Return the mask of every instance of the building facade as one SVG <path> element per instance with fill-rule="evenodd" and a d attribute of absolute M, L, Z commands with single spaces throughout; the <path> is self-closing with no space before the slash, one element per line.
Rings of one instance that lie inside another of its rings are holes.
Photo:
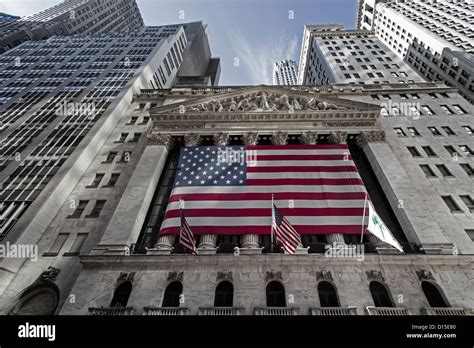
<path fill-rule="evenodd" d="M 472 102 L 474 93 L 473 79 L 474 71 L 474 32 L 471 21 L 474 14 L 474 5 L 469 1 L 452 1 L 446 0 L 434 2 L 424 1 L 380 1 L 366 0 L 359 2 L 359 9 L 368 8 L 372 14 L 372 19 L 367 19 L 367 10 L 359 23 L 361 28 L 375 30 L 377 37 L 396 54 L 407 62 L 416 71 L 428 81 L 443 82 L 450 86 L 458 88 L 463 96 Z"/>
<path fill-rule="evenodd" d="M 471 154 L 464 152 L 472 137 L 470 106 L 454 89 L 441 85 L 418 83 L 369 86 L 344 84 L 321 87 L 202 87 L 143 90 L 137 94 L 70 193 L 38 242 L 41 257 L 39 262 L 26 261 L 18 274 L 2 292 L 2 307 L 5 313 L 18 314 L 28 313 L 145 315 L 222 314 L 290 315 L 391 314 L 470 314 L 474 305 L 472 286 L 473 241 L 472 196 L 473 167 Z M 369 235 L 362 242 L 365 248 L 363 259 L 328 255 L 326 245 L 360 245 L 360 234 L 304 235 L 304 249 L 299 255 L 283 255 L 270 247 L 270 235 L 203 235 L 198 238 L 198 255 L 190 255 L 181 250 L 174 235 L 163 237 L 158 234 L 176 171 L 177 152 L 184 146 L 267 144 L 347 144 L 376 208 L 405 251 L 404 255 Z M 432 113 L 418 115 L 385 113 L 380 103 L 382 99 L 395 103 L 415 102 L 428 107 Z M 144 134 L 137 143 L 116 143 L 124 132 Z M 440 126 L 438 135 L 421 125 L 444 125 L 450 116 L 449 128 L 457 135 L 450 135 Z M 131 151 L 130 161 L 124 164 L 108 155 Z M 463 111 L 447 116 L 443 108 L 445 104 Z M 136 123 L 148 116 L 151 123 L 145 127 Z M 113 174 L 120 176 L 112 188 L 108 183 Z M 434 175 L 427 175 L 426 166 L 430 167 Z M 71 207 L 70 201 L 81 203 Z"/>
<path fill-rule="evenodd" d="M 296 61 L 292 60 L 282 60 L 282 61 L 274 63 L 273 70 L 273 85 L 297 85 L 298 67 Z"/>
<path fill-rule="evenodd" d="M 91 35 L 97 33 L 110 33 L 123 31 L 124 32 L 143 29 L 144 23 L 140 12 L 135 0 L 110 0 L 106 1 L 92 0 L 70 0 L 61 3 L 36 14 L 13 21 L 9 21 L 0 25 L 0 53 L 5 52 L 27 41 L 43 40 L 55 36 L 86 35 Z"/>
<path fill-rule="evenodd" d="M 392 52 L 370 31 L 348 30 L 337 29 L 339 30 L 323 30 L 313 31 L 308 40 L 309 47 L 308 54 L 304 55 L 305 60 L 302 64 L 304 71 L 300 70 L 299 75 L 302 79 L 302 84 L 309 85 L 324 85 L 336 83 L 367 84 L 411 83 L 424 81 L 425 80 L 400 58 Z"/>

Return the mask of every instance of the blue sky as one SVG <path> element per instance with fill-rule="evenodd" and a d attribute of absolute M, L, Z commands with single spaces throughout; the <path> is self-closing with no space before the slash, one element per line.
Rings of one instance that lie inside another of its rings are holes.
<path fill-rule="evenodd" d="M 137 0 L 146 24 L 157 25 L 195 21 L 201 20 L 209 26 L 212 51 L 214 56 L 221 58 L 222 71 L 220 85 L 272 84 L 271 70 L 274 61 L 290 58 L 298 61 L 299 57 L 304 24 L 324 24 L 329 23 L 342 24 L 348 29 L 355 28 L 356 0 Z M 0 11 L 25 16 L 60 2 L 61 0 L 0 0 Z"/>

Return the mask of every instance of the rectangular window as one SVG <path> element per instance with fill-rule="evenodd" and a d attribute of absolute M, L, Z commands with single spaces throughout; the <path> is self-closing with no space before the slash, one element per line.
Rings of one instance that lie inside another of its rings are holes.
<path fill-rule="evenodd" d="M 150 118 L 149 116 L 145 116 L 145 118 L 144 116 L 141 122 L 142 126 L 143 125 L 149 124 L 148 123 L 150 119 Z"/>
<path fill-rule="evenodd" d="M 432 115 L 434 114 L 432 110 L 429 106 L 425 105 L 422 105 L 421 107 L 425 114 L 428 115 Z"/>
<path fill-rule="evenodd" d="M 88 188 L 97 188 L 105 175 L 106 174 L 98 173 L 100 174 L 96 174 L 94 179 L 91 184 L 86 187 Z"/>
<path fill-rule="evenodd" d="M 67 253 L 64 254 L 64 256 L 71 256 L 78 255 L 88 235 L 87 233 L 79 233 L 76 237 L 73 243 Z"/>
<path fill-rule="evenodd" d="M 138 117 L 132 117 L 128 123 L 126 124 L 129 125 L 135 125 L 138 119 Z"/>
<path fill-rule="evenodd" d="M 88 218 L 94 218 L 99 217 L 100 214 L 106 202 L 105 200 L 97 200 L 95 205 L 93 209 L 87 217 Z"/>
<path fill-rule="evenodd" d="M 406 148 L 408 149 L 408 150 L 413 157 L 421 157 L 421 155 L 417 149 L 417 148 L 413 146 L 410 146 Z"/>
<path fill-rule="evenodd" d="M 454 136 L 457 134 L 448 126 L 442 126 L 441 128 L 445 131 L 448 136 Z"/>
<path fill-rule="evenodd" d="M 461 114 L 467 114 L 467 113 L 464 109 L 464 108 L 459 105 L 453 105 L 454 110 L 458 113 Z"/>
<path fill-rule="evenodd" d="M 452 173 L 449 170 L 444 164 L 439 164 L 435 166 L 437 167 L 437 168 L 441 173 L 444 177 L 453 177 Z"/>
<path fill-rule="evenodd" d="M 440 136 L 442 135 L 436 127 L 428 127 L 428 128 L 433 135 L 436 136 Z"/>
<path fill-rule="evenodd" d="M 134 133 L 133 138 L 129 141 L 133 143 L 134 143 L 138 142 L 142 134 L 143 133 Z"/>
<path fill-rule="evenodd" d="M 408 131 L 409 131 L 411 136 L 416 137 L 417 137 L 421 136 L 417 129 L 414 127 L 407 127 Z"/>
<path fill-rule="evenodd" d="M 467 207 L 471 213 L 472 212 L 474 211 L 474 200 L 471 196 L 467 195 L 461 195 L 460 197 L 461 199 Z"/>
<path fill-rule="evenodd" d="M 166 71 L 169 77 L 171 74 L 171 70 L 166 57 L 163 59 L 163 63 L 165 67 Z"/>
<path fill-rule="evenodd" d="M 80 218 L 85 209 L 88 204 L 89 201 L 87 200 L 80 200 L 78 205 L 74 211 L 73 214 L 70 215 L 69 218 Z"/>
<path fill-rule="evenodd" d="M 424 173 L 425 173 L 426 177 L 436 177 L 435 173 L 433 171 L 430 167 L 429 165 L 420 165 L 420 167 Z"/>
<path fill-rule="evenodd" d="M 473 128 L 472 128 L 469 126 L 462 126 L 462 127 L 466 132 L 467 134 L 472 136 L 473 134 Z"/>
<path fill-rule="evenodd" d="M 402 128 L 396 127 L 398 128 L 394 128 L 394 130 L 399 137 L 405 137 L 407 136 L 405 132 L 404 132 Z"/>
<path fill-rule="evenodd" d="M 450 146 L 445 146 L 445 148 L 449 153 L 452 156 L 457 155 L 455 156 L 460 156 L 460 154 L 456 151 L 454 147 L 449 145 Z"/>
<path fill-rule="evenodd" d="M 462 211 L 457 204 L 454 199 L 450 196 L 442 196 L 442 198 L 446 205 L 447 205 L 451 212 L 462 212 Z"/>
<path fill-rule="evenodd" d="M 471 166 L 471 165 L 466 163 L 464 164 L 460 164 L 461 168 L 465 171 L 467 175 L 471 177 L 474 176 L 474 170 Z"/>
<path fill-rule="evenodd" d="M 118 180 L 120 176 L 120 173 L 112 173 L 109 181 L 106 186 L 107 187 L 114 187 Z"/>
<path fill-rule="evenodd" d="M 118 152 L 112 151 L 113 152 L 109 152 L 109 155 L 108 153 L 106 160 L 102 163 L 112 163 L 116 156 L 117 156 Z"/>
<path fill-rule="evenodd" d="M 447 114 L 450 115 L 454 114 L 452 110 L 446 105 L 440 105 L 441 109 Z"/>
<path fill-rule="evenodd" d="M 465 231 L 472 241 L 474 241 L 474 229 L 466 229 Z"/>
<path fill-rule="evenodd" d="M 121 143 L 125 142 L 127 138 L 129 133 L 121 133 L 120 136 L 116 142 L 117 143 Z"/>
<path fill-rule="evenodd" d="M 55 240 L 48 251 L 45 255 L 46 256 L 54 256 L 58 254 L 62 248 L 67 239 L 69 235 L 70 234 L 59 234 L 56 238 Z"/>
<path fill-rule="evenodd" d="M 424 151 L 428 156 L 429 157 L 437 157 L 436 153 L 434 152 L 430 146 L 422 146 L 422 148 Z"/>
<path fill-rule="evenodd" d="M 467 156 L 474 156 L 474 154 L 473 150 L 468 147 L 470 146 L 464 145 L 459 145 L 460 148 L 463 153 Z"/>

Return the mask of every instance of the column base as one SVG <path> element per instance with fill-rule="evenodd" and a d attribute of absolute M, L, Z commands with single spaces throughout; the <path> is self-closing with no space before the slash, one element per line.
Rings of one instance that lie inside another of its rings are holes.
<path fill-rule="evenodd" d="M 402 255 L 404 254 L 397 249 L 392 247 L 380 246 L 376 246 L 375 248 L 377 253 L 381 255 Z"/>
<path fill-rule="evenodd" d="M 217 248 L 198 248 L 197 251 L 198 255 L 215 255 L 217 252 Z"/>
<path fill-rule="evenodd" d="M 433 255 L 457 255 L 457 249 L 455 245 L 451 243 L 426 243 L 421 246 L 420 250 L 424 251 L 426 254 Z"/>
<path fill-rule="evenodd" d="M 255 255 L 262 254 L 262 252 L 264 248 L 238 248 L 238 253 L 241 255 Z"/>
<path fill-rule="evenodd" d="M 147 255 L 170 255 L 172 250 L 159 249 L 153 248 L 147 248 L 146 251 L 147 251 Z"/>
<path fill-rule="evenodd" d="M 305 255 L 309 254 L 309 251 L 310 247 L 304 248 L 303 246 L 302 248 L 298 247 L 295 252 L 296 255 Z"/>

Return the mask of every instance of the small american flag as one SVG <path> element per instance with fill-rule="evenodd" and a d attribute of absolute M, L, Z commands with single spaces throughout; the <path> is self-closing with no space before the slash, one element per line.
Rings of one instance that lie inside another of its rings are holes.
<path fill-rule="evenodd" d="M 196 247 L 196 241 L 188 223 L 187 223 L 186 219 L 182 210 L 180 210 L 181 222 L 180 235 L 179 244 L 189 251 L 193 254 L 197 254 Z"/>
<path fill-rule="evenodd" d="M 276 206 L 277 205 L 273 205 L 272 233 L 274 233 L 276 237 L 277 244 L 283 247 L 285 253 L 290 255 L 294 254 L 298 246 L 302 246 L 301 237 L 287 220 L 280 212 Z"/>

